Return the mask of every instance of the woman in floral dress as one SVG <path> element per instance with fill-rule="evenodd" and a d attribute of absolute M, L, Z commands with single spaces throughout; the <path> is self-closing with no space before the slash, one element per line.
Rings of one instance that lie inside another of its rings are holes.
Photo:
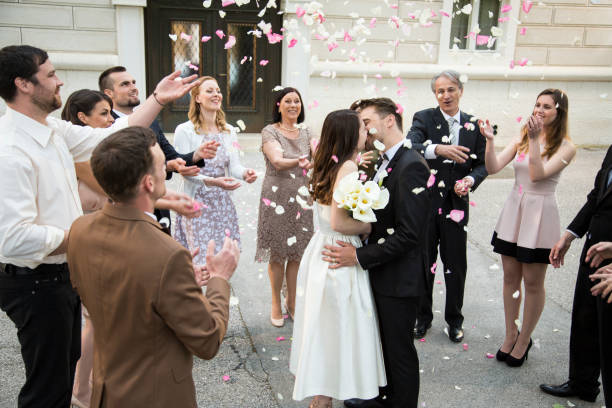
<path fill-rule="evenodd" d="M 240 235 L 236 210 L 229 192 L 241 186 L 240 179 L 252 184 L 257 178 L 254 170 L 243 167 L 240 162 L 236 132 L 231 126 L 227 125 L 222 107 L 222 95 L 216 80 L 208 76 L 201 79 L 201 85 L 191 91 L 190 109 L 188 114 L 189 120 L 177 126 L 175 133 L 175 148 L 180 153 L 191 152 L 205 141 L 214 141 L 218 143 L 216 158 L 206 160 L 206 166 L 201 169 L 198 175 L 191 177 L 184 177 L 183 191 L 203 206 L 202 216 L 190 219 L 177 214 L 176 225 L 172 233 L 176 240 L 192 251 L 196 248 L 201 249 L 194 259 L 195 264 L 205 264 L 208 241 L 215 240 L 216 251 L 220 250 L 226 236 L 240 242 Z"/>

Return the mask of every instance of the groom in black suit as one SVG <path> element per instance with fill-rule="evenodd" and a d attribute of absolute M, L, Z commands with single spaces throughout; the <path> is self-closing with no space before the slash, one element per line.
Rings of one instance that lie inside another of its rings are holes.
<path fill-rule="evenodd" d="M 419 298 L 424 289 L 424 277 L 428 268 L 427 249 L 425 244 L 431 208 L 430 192 L 426 187 L 430 172 L 425 160 L 415 150 L 408 148 L 402 132 L 402 118 L 395 103 L 387 98 L 361 100 L 358 109 L 369 134 L 368 143 L 373 137 L 384 144 L 384 152 L 381 156 L 374 179 L 388 189 L 390 196 L 389 202 L 385 208 L 374 212 L 378 221 L 374 223 L 366 246 L 358 248 L 342 242 L 337 242 L 339 246 L 327 246 L 323 254 L 325 260 L 332 263 L 331 269 L 358 264 L 368 270 L 377 310 L 388 386 L 382 388 L 379 397 L 373 400 L 346 400 L 345 407 L 378 407 L 417 408 L 419 389 L 419 362 L 413 339 L 413 334 Z"/>
<path fill-rule="evenodd" d="M 467 237 L 466 229 L 469 217 L 469 190 L 474 191 L 487 175 L 484 158 L 486 142 L 476 123 L 472 121 L 472 116 L 460 111 L 459 102 L 464 88 L 458 72 L 448 70 L 437 75 L 432 79 L 431 87 L 437 99 L 439 106 L 435 108 L 425 109 L 414 114 L 412 126 L 406 137 L 411 140 L 414 149 L 423 154 L 430 168 L 435 171 L 435 180 L 432 189 L 432 216 L 428 236 L 428 247 L 431 272 L 426 274 L 426 289 L 421 299 L 415 331 L 415 338 L 423 338 L 430 327 L 433 319 L 432 306 L 432 295 L 439 245 L 446 288 L 445 319 L 449 327 L 448 334 L 451 341 L 462 342 L 464 335 L 462 326 L 464 318 L 462 311 L 467 265 L 466 253 Z M 449 217 L 452 210 L 463 215 L 462 219 Z"/>

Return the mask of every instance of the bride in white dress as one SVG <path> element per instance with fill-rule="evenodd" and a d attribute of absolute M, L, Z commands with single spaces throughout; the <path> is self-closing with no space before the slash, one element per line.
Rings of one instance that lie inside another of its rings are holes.
<path fill-rule="evenodd" d="M 296 295 L 296 305 L 292 347 L 290 361 L 290 371 L 296 376 L 293 397 L 297 401 L 314 395 L 310 408 L 332 407 L 331 398 L 342 400 L 351 398 L 370 399 L 379 395 L 379 388 L 386 385 L 383 357 L 374 301 L 367 271 L 358 266 L 329 269 L 329 264 L 321 258 L 324 245 L 336 245 L 336 241 L 345 241 L 357 247 L 362 245 L 359 235 L 368 235 L 372 226 L 352 218 L 347 210 L 339 208 L 332 197 L 334 189 L 343 177 L 358 170 L 356 163 L 358 152 L 364 148 L 367 132 L 357 113 L 350 110 L 341 110 L 330 113 L 325 119 L 318 148 L 315 154 L 311 182 L 311 193 L 315 201 L 314 208 L 315 232 L 306 249 L 299 268 Z"/>

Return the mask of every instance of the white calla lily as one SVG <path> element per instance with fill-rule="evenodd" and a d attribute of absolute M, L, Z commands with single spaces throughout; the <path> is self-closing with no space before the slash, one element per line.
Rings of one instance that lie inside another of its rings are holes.
<path fill-rule="evenodd" d="M 369 223 L 376 222 L 376 218 L 372 209 L 370 208 L 365 210 L 360 208 L 356 208 L 358 209 L 353 210 L 353 218 L 363 222 L 367 222 Z"/>
<path fill-rule="evenodd" d="M 389 201 L 390 195 L 389 196 L 389 191 L 386 189 L 382 189 L 377 199 L 372 201 L 372 208 L 377 210 L 385 208 Z"/>

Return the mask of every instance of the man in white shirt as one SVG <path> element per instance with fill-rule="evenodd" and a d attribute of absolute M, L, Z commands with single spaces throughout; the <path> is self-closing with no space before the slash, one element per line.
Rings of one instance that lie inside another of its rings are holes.
<path fill-rule="evenodd" d="M 112 127 L 96 129 L 76 125 L 47 116 L 61 106 L 60 88 L 63 84 L 44 50 L 24 45 L 0 48 L 0 95 L 7 104 L 6 114 L 0 118 L 0 190 L 4 192 L 0 205 L 0 307 L 16 325 L 26 372 L 26 381 L 18 397 L 18 407 L 69 407 L 75 366 L 80 354 L 80 300 L 71 287 L 66 259 L 68 231 L 73 221 L 82 214 L 73 162 L 88 160 L 93 150 L 100 141 L 115 131 L 130 125 L 148 126 L 165 104 L 184 95 L 197 84 L 195 76 L 175 81 L 181 72 L 176 72 L 164 78 L 138 111 L 128 117 L 117 120 Z"/>
<path fill-rule="evenodd" d="M 448 325 L 448 334 L 451 341 L 460 343 L 464 338 L 462 308 L 467 267 L 466 252 L 467 234 L 466 230 L 469 217 L 469 190 L 474 191 L 487 175 L 484 159 L 486 140 L 473 121 L 473 117 L 459 110 L 459 102 L 463 92 L 463 86 L 458 72 L 447 70 L 433 77 L 431 83 L 431 88 L 438 102 L 439 107 L 422 110 L 414 114 L 412 126 L 406 137 L 411 140 L 413 147 L 425 157 L 435 179 L 432 186 L 432 219 L 428 236 L 429 258 L 431 273 L 426 274 L 426 292 L 422 295 L 415 331 L 415 339 L 424 337 L 433 320 L 432 305 L 432 295 L 439 245 L 446 288 L 445 319 Z M 453 209 L 464 216 L 452 219 L 448 216 Z"/>

